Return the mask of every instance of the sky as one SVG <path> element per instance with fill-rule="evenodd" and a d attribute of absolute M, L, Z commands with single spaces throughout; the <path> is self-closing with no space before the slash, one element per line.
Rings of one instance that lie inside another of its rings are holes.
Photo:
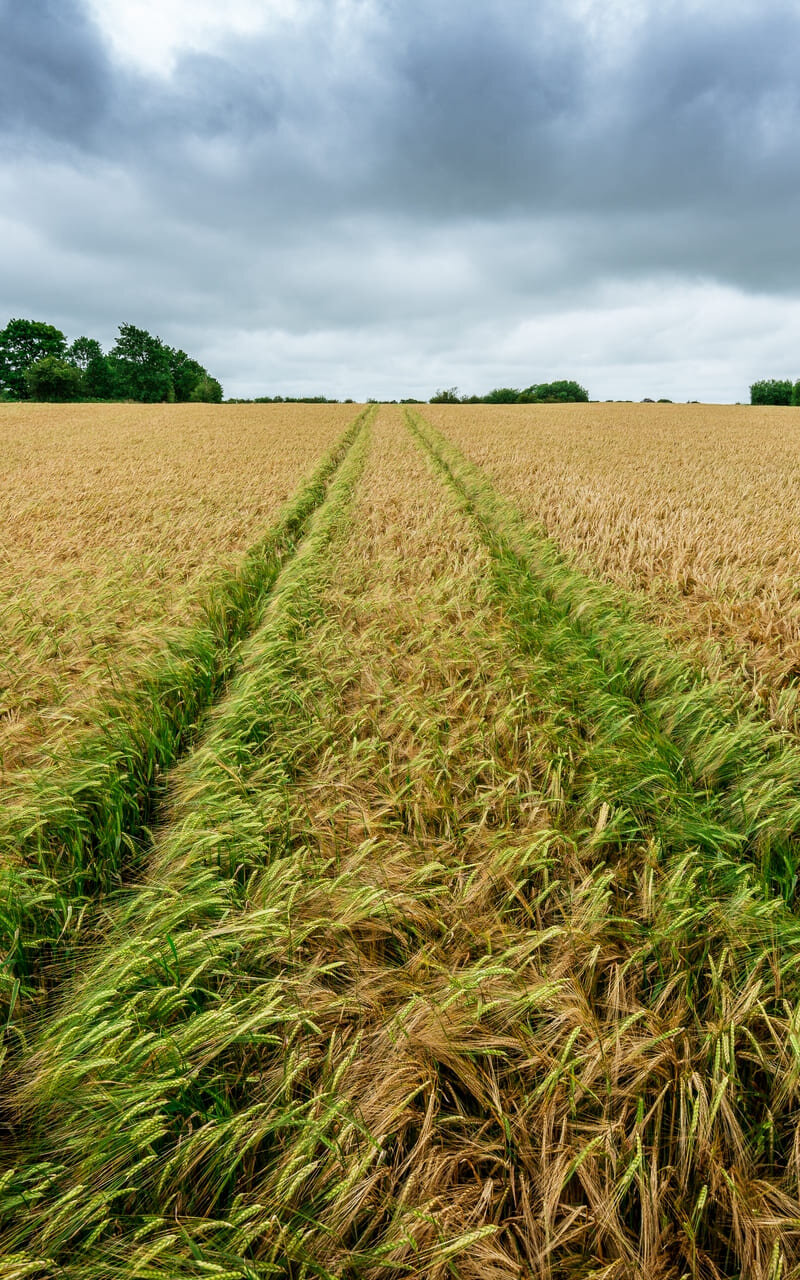
<path fill-rule="evenodd" d="M 746 401 L 755 377 L 800 377 L 800 0 L 361 0 L 108 0 L 0 0 L 0 328 L 12 315 L 40 319 L 112 345 L 120 322 L 141 325 L 201 360 L 231 396 L 322 393 L 343 398 L 427 396 L 454 385 L 465 393 L 574 377 L 596 398 Z"/>

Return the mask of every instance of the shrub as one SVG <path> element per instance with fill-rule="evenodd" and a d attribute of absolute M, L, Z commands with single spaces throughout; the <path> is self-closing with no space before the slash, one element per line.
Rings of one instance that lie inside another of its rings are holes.
<path fill-rule="evenodd" d="M 483 403 L 496 404 L 518 403 L 523 393 L 517 389 L 506 387 L 501 387 L 493 390 L 483 397 Z"/>
<path fill-rule="evenodd" d="M 79 398 L 83 388 L 83 380 L 80 370 L 72 364 L 51 354 L 39 360 L 30 366 L 24 374 L 27 396 L 32 400 L 58 402 L 71 401 Z"/>
<path fill-rule="evenodd" d="M 209 375 L 204 375 L 198 380 L 189 396 L 190 402 L 221 403 L 222 399 L 222 387 L 219 381 Z"/>

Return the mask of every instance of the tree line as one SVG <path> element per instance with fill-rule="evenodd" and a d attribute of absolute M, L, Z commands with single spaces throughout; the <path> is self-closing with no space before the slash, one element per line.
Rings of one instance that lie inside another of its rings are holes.
<path fill-rule="evenodd" d="M 588 392 L 574 380 L 562 380 L 549 383 L 535 384 L 523 389 L 497 388 L 483 396 L 473 395 L 460 395 L 456 387 L 436 391 L 427 401 L 409 397 L 398 400 L 368 398 L 367 404 L 389 404 L 412 405 L 428 403 L 473 404 L 589 402 Z M 351 398 L 341 401 L 321 395 L 275 395 L 241 399 L 230 399 L 227 403 L 248 404 L 277 403 L 354 403 Z"/>
<path fill-rule="evenodd" d="M 222 386 L 200 363 L 181 350 L 172 348 L 147 331 L 130 324 L 120 324 L 118 339 L 107 354 L 96 339 L 80 336 L 68 345 L 65 335 L 56 327 L 43 322 L 12 318 L 0 334 L 0 399 L 63 402 L 86 400 L 128 400 L 149 403 L 187 401 L 219 403 L 222 399 Z"/>
<path fill-rule="evenodd" d="M 337 399 L 318 394 L 308 395 L 282 395 L 278 394 L 273 396 L 262 396 L 246 398 L 229 398 L 225 403 L 234 404 L 321 404 L 335 404 L 342 403 L 349 404 L 354 403 L 353 399 L 349 398 L 341 402 Z"/>
<path fill-rule="evenodd" d="M 589 402 L 588 392 L 574 380 L 560 380 L 549 383 L 535 384 L 523 389 L 505 387 L 497 388 L 482 396 L 475 395 L 460 396 L 456 387 L 438 391 L 431 397 L 429 403 L 498 404 L 520 404 Z"/>
<path fill-rule="evenodd" d="M 800 406 L 800 380 L 794 382 L 790 380 L 776 379 L 763 379 L 753 383 L 750 388 L 751 405 L 767 405 Z"/>

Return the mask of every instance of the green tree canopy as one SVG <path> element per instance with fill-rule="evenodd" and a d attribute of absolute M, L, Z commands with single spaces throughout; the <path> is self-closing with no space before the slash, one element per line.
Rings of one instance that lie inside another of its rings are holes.
<path fill-rule="evenodd" d="M 107 356 L 96 339 L 81 335 L 68 346 L 63 333 L 52 325 L 24 319 L 12 319 L 0 333 L 0 399 L 45 398 L 51 400 L 84 398 L 105 400 L 124 399 L 145 402 L 188 400 L 219 402 L 222 398 L 222 385 L 196 360 L 180 349 L 172 349 L 146 330 L 130 324 L 121 325 L 116 343 Z M 33 368 L 50 359 L 57 361 L 31 372 Z"/>
<path fill-rule="evenodd" d="M 557 380 L 549 383 L 535 384 L 523 390 L 520 398 L 523 402 L 550 403 L 589 402 L 588 392 L 574 380 Z"/>
<path fill-rule="evenodd" d="M 751 404 L 756 405 L 783 405 L 787 406 L 792 403 L 793 387 L 791 380 L 769 379 L 763 379 L 756 382 L 750 386 Z"/>
<path fill-rule="evenodd" d="M 97 340 L 83 336 L 75 339 L 67 350 L 67 359 L 84 374 L 92 360 L 103 356 L 101 345 Z"/>
<path fill-rule="evenodd" d="M 63 360 L 66 354 L 66 337 L 60 330 L 51 325 L 41 322 L 17 318 L 10 320 L 4 329 L 0 331 L 0 389 L 19 399 L 28 399 L 29 389 L 25 375 L 32 365 L 48 356 Z"/>
<path fill-rule="evenodd" d="M 101 352 L 97 355 L 93 355 L 89 360 L 83 374 L 83 393 L 88 398 L 106 400 L 114 399 L 116 392 L 116 384 L 112 362 Z"/>
<path fill-rule="evenodd" d="M 169 356 L 170 368 L 176 401 L 182 402 L 195 399 L 193 393 L 202 380 L 208 378 L 207 370 L 197 361 L 190 357 L 183 350 L 167 348 Z"/>
<path fill-rule="evenodd" d="M 152 403 L 173 400 L 175 396 L 171 370 L 170 351 L 158 337 L 131 324 L 122 324 L 119 328 L 119 336 L 109 355 L 116 385 L 115 394 L 120 398 Z"/>
<path fill-rule="evenodd" d="M 73 364 L 50 354 L 33 363 L 25 372 L 24 376 L 28 398 L 38 401 L 51 401 L 60 402 L 78 399 L 82 393 L 82 376 L 80 370 Z"/>
<path fill-rule="evenodd" d="M 492 404 L 505 404 L 518 402 L 522 393 L 518 389 L 506 387 L 502 387 L 494 389 L 485 396 L 481 398 L 481 402 Z"/>
<path fill-rule="evenodd" d="M 219 381 L 204 373 L 195 385 L 188 399 L 193 402 L 222 403 L 222 387 Z"/>
<path fill-rule="evenodd" d="M 505 404 L 526 403 L 588 402 L 588 392 L 574 380 L 560 380 L 549 383 L 535 384 L 523 389 L 508 387 L 496 388 L 482 397 L 464 397 L 462 402 L 471 403 Z"/>

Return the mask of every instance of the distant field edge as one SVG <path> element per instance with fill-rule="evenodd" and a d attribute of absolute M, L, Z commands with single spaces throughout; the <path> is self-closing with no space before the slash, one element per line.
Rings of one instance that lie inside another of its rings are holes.
<path fill-rule="evenodd" d="M 41 964 L 75 933 L 88 906 L 116 888 L 140 866 L 149 843 L 149 827 L 164 796 L 167 774 L 192 746 L 207 713 L 221 695 L 238 665 L 242 642 L 254 631 L 278 578 L 306 534 L 312 517 L 325 501 L 332 480 L 376 410 L 363 408 L 282 510 L 265 535 L 246 552 L 235 569 L 215 579 L 201 599 L 197 622 L 171 633 L 166 645 L 143 667 L 130 687 L 122 687 L 96 710 L 96 726 L 69 746 L 7 784 L 0 819 L 0 1024 L 11 1030 L 17 1001 L 35 992 L 42 983 Z"/>

